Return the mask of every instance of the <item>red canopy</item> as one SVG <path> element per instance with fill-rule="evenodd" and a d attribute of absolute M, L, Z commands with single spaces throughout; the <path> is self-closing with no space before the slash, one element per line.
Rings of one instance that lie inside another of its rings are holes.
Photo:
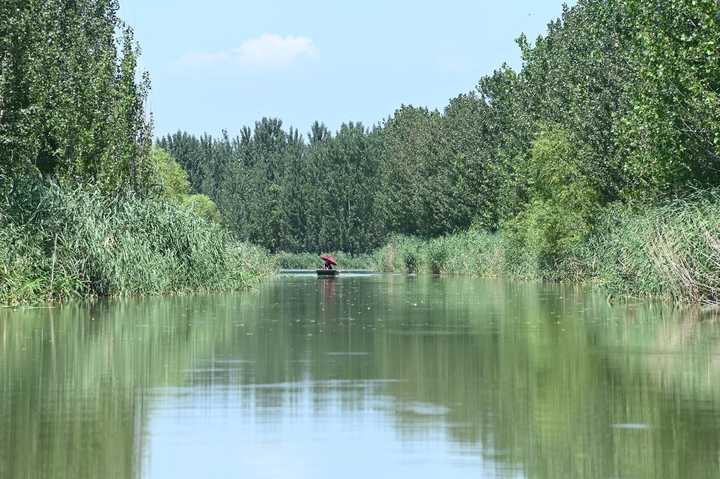
<path fill-rule="evenodd" d="M 337 261 L 336 260 L 333 256 L 327 255 L 321 255 L 320 258 L 326 262 L 335 265 L 337 265 Z"/>

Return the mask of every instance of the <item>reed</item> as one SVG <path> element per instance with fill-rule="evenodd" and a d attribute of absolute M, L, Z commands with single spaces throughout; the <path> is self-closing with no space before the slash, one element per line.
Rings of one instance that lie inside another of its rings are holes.
<path fill-rule="evenodd" d="M 720 300 L 720 190 L 712 190 L 695 194 L 660 207 L 639 211 L 617 208 L 607 213 L 598 227 L 595 237 L 591 238 L 588 257 L 585 261 L 596 280 L 615 294 L 638 296 L 656 296 L 683 302 L 717 304 Z"/>
<path fill-rule="evenodd" d="M 101 296 L 141 295 L 174 292 L 229 290 L 245 288 L 273 270 L 274 264 L 264 250 L 237 241 L 223 226 L 206 221 L 187 208 L 158 198 L 140 198 L 131 194 L 112 197 L 78 188 L 69 191 L 52 184 L 24 181 L 2 195 L 0 213 L 0 304 L 11 305 Z"/>
<path fill-rule="evenodd" d="M 464 274 L 592 283 L 604 288 L 611 294 L 620 296 L 655 297 L 678 302 L 712 304 L 720 304 L 720 189 L 698 193 L 655 208 L 632 209 L 626 206 L 610 206 L 596 221 L 591 233 L 585 240 L 557 255 L 552 262 L 544 261 L 535 251 L 520 244 L 513 235 L 506 232 L 492 234 L 473 231 L 427 240 L 403 236 L 394 236 L 374 254 L 376 270 L 391 272 Z"/>
<path fill-rule="evenodd" d="M 388 272 L 431 273 L 435 274 L 450 273 L 489 276 L 497 275 L 503 273 L 502 237 L 498 234 L 493 234 L 472 230 L 470 231 L 428 240 L 405 236 L 392 236 L 386 245 L 374 253 L 375 269 Z"/>

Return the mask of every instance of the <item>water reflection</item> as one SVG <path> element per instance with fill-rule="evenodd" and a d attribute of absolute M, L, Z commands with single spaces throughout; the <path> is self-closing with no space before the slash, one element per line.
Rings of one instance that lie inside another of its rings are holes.
<path fill-rule="evenodd" d="M 604 477 L 653 478 L 718 477 L 720 445 L 720 328 L 715 320 L 648 303 L 609 307 L 603 297 L 576 287 L 451 278 L 371 276 L 319 280 L 311 276 L 279 278 L 254 292 L 235 295 L 102 303 L 92 306 L 0 314 L 0 478 L 326 477 L 412 476 L 417 477 Z"/>

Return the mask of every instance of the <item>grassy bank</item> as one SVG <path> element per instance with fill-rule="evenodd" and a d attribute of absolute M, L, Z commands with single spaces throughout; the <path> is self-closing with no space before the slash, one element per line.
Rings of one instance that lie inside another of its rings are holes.
<path fill-rule="evenodd" d="M 323 261 L 319 259 L 319 255 L 314 253 L 295 253 L 281 252 L 274 255 L 275 261 L 279 268 L 286 269 L 315 269 L 322 265 Z M 341 269 L 367 269 L 372 270 L 376 268 L 374 256 L 370 255 L 353 255 L 342 252 L 332 252 L 331 255 L 337 259 Z"/>
<path fill-rule="evenodd" d="M 635 211 L 625 208 L 610 208 L 599 217 L 590 235 L 561 254 L 554 254 L 546 248 L 535 248 L 518 240 L 518 235 L 497 233 L 468 232 L 430 240 L 396 236 L 374 254 L 376 270 L 394 272 L 460 273 L 486 276 L 497 275 L 526 278 L 592 282 L 619 296 L 651 296 L 681 302 L 713 304 L 720 302 L 720 191 L 715 189 L 665 206 Z"/>
<path fill-rule="evenodd" d="M 501 236 L 478 232 L 471 231 L 443 237 L 427 240 L 404 236 L 393 236 L 388 243 L 374 254 L 375 268 L 381 271 L 392 272 L 425 273 L 453 273 L 489 276 L 502 274 L 505 270 L 503 262 L 503 244 Z"/>
<path fill-rule="evenodd" d="M 586 263 L 596 279 L 611 291 L 618 294 L 638 296 L 649 295 L 672 299 L 677 301 L 714 304 L 720 302 L 720 189 L 696 194 L 687 200 L 679 200 L 668 205 L 639 212 L 616 210 L 606 215 L 596 229 L 601 232 L 588 242 Z"/>
<path fill-rule="evenodd" d="M 237 241 L 220 225 L 206 221 L 189 209 L 162 199 L 142 199 L 135 196 L 111 197 L 83 189 L 64 190 L 51 184 L 27 182 L 6 190 L 0 200 L 0 304 L 9 305 L 102 296 L 137 295 L 193 291 L 229 290 L 247 287 L 272 270 L 273 264 L 264 250 Z"/>

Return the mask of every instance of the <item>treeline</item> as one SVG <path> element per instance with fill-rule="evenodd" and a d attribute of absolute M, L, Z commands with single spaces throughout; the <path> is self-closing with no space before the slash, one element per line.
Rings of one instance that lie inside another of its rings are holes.
<path fill-rule="evenodd" d="M 186 173 L 169 157 L 152 147 L 152 121 L 144 106 L 150 86 L 148 74 L 140 74 L 137 67 L 139 51 L 130 28 L 119 19 L 117 0 L 3 0 L 0 4 L 0 305 L 103 295 L 136 294 L 186 290 L 238 288 L 268 268 L 263 251 L 243 245 L 213 220 L 218 215 L 212 203 L 203 195 L 191 195 Z"/>
<path fill-rule="evenodd" d="M 160 140 L 159 145 L 171 153 L 188 172 L 194 189 L 207 195 L 217 203 L 225 221 L 244 239 L 274 250 L 298 251 L 323 249 L 356 252 L 380 243 L 383 237 L 383 222 L 376 217 L 375 192 L 379 185 L 381 142 L 378 130 L 368 130 L 359 124 L 346 124 L 334 135 L 320 123 L 314 124 L 307 142 L 296 129 L 284 130 L 280 120 L 262 119 L 252 131 L 245 127 L 239 136 L 232 138 L 225 134 L 219 139 L 206 135 L 199 138 L 183 133 L 178 133 Z"/>
<path fill-rule="evenodd" d="M 616 203 L 634 206 L 656 205 L 720 183 L 720 8 L 716 0 L 581 0 L 548 25 L 548 32 L 531 43 L 524 35 L 518 39 L 524 63 L 518 72 L 505 65 L 480 80 L 475 90 L 452 99 L 442 113 L 405 105 L 373 129 L 347 123 L 335 135 L 316 122 L 306 139 L 295 129 L 284 130 L 279 120 L 264 119 L 235 137 L 194 136 L 179 132 L 159 141 L 189 171 L 193 187 L 216 201 L 226 222 L 244 238 L 277 250 L 343 250 L 360 253 L 377 247 L 392 233 L 431 237 L 472 228 L 490 231 L 502 230 L 518 252 L 531 255 L 541 264 L 552 265 L 565 260 L 591 234 L 600 211 Z"/>
<path fill-rule="evenodd" d="M 193 190 L 206 194 L 216 202 L 224 219 L 242 238 L 277 251 L 344 251 L 352 253 L 367 252 L 381 245 L 390 232 L 434 236 L 468 228 L 474 223 L 495 228 L 498 220 L 490 202 L 493 194 L 492 174 L 475 153 L 481 148 L 467 119 L 477 120 L 479 101 L 473 96 L 462 96 L 452 101 L 445 114 L 405 105 L 382 125 L 368 128 L 358 123 L 346 123 L 334 134 L 317 121 L 306 138 L 293 128 L 284 129 L 280 120 L 264 118 L 252 128 L 243 128 L 238 136 L 231 138 L 225 131 L 219 139 L 206 134 L 199 137 L 181 132 L 159 139 L 158 145 L 169 152 L 189 173 Z"/>

